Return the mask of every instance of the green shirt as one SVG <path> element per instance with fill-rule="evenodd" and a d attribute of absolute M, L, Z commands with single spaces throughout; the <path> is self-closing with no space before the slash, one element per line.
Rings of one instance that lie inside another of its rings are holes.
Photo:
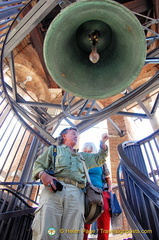
<path fill-rule="evenodd" d="M 85 174 L 82 161 L 80 158 L 79 153 L 72 153 L 69 147 L 65 145 L 57 146 L 57 152 L 55 164 L 55 171 L 53 168 L 53 164 L 54 160 L 53 153 L 54 146 L 53 145 L 49 147 L 48 147 L 44 153 L 35 161 L 33 169 L 33 177 L 36 181 L 38 178 L 38 173 L 43 170 L 49 169 L 54 171 L 55 173 L 55 177 L 63 177 L 71 179 L 76 181 L 79 183 L 83 184 L 86 182 L 85 178 Z M 99 166 L 103 165 L 105 163 L 105 159 L 107 155 L 107 151 L 100 149 L 98 153 L 94 153 L 96 154 L 82 152 L 80 153 L 85 160 L 86 165 L 88 169 Z"/>

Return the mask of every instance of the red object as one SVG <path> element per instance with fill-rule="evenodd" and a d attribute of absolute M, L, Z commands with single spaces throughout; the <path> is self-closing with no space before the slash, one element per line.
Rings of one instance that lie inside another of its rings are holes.
<path fill-rule="evenodd" d="M 97 226 L 98 234 L 98 238 L 96 239 L 101 240 L 108 240 L 109 236 L 110 226 L 110 219 L 111 217 L 110 212 L 109 201 L 110 197 L 108 192 L 103 191 L 104 208 L 104 212 L 101 215 L 97 220 Z M 90 231 L 91 225 L 89 224 L 85 224 L 85 228 L 86 232 L 84 232 L 84 239 L 82 240 L 87 240 L 89 232 L 90 233 L 91 233 L 91 229 Z"/>

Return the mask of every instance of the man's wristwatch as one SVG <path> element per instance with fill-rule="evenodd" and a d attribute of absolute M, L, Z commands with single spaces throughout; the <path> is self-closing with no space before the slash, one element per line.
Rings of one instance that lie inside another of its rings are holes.
<path fill-rule="evenodd" d="M 41 171 L 40 171 L 38 175 L 39 179 L 40 179 L 40 178 L 45 171 L 43 170 Z"/>

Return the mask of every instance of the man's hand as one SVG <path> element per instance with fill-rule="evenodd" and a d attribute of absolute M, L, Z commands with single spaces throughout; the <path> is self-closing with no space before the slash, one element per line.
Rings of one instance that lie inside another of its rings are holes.
<path fill-rule="evenodd" d="M 102 139 L 101 140 L 104 144 L 109 138 L 107 133 L 102 134 L 102 138 L 101 136 Z"/>
<path fill-rule="evenodd" d="M 40 178 L 42 182 L 49 190 L 53 192 L 53 189 L 56 190 L 56 187 L 53 182 L 53 179 L 58 180 L 56 178 L 50 175 L 45 172 L 43 172 Z"/>
<path fill-rule="evenodd" d="M 112 187 L 112 182 L 110 176 L 109 175 L 105 177 L 107 178 L 105 178 L 108 188 L 108 192 L 113 192 Z"/>
<path fill-rule="evenodd" d="M 100 148 L 101 148 L 106 151 L 108 150 L 108 147 L 105 143 L 109 138 L 107 134 L 108 133 L 106 133 L 102 134 L 102 135 L 100 143 Z"/>

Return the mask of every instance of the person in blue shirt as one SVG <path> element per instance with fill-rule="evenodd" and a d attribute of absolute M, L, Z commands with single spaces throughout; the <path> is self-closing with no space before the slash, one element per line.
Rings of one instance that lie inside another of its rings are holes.
<path fill-rule="evenodd" d="M 104 211 L 100 216 L 95 223 L 97 228 L 96 231 L 98 235 L 98 240 L 108 240 L 109 236 L 110 224 L 110 219 L 111 217 L 110 212 L 110 208 L 109 201 L 110 197 L 109 192 L 112 192 L 112 182 L 110 177 L 110 173 L 108 169 L 106 162 L 104 165 L 100 167 L 95 167 L 88 170 L 91 181 L 94 186 L 103 190 L 104 210 Z M 84 144 L 83 148 L 83 152 L 92 153 L 98 152 L 97 151 L 95 146 L 92 142 L 88 142 Z M 91 229 L 91 225 L 89 224 L 85 224 L 84 240 L 87 240 L 88 236 L 89 233 L 94 232 L 94 229 L 90 230 Z"/>

